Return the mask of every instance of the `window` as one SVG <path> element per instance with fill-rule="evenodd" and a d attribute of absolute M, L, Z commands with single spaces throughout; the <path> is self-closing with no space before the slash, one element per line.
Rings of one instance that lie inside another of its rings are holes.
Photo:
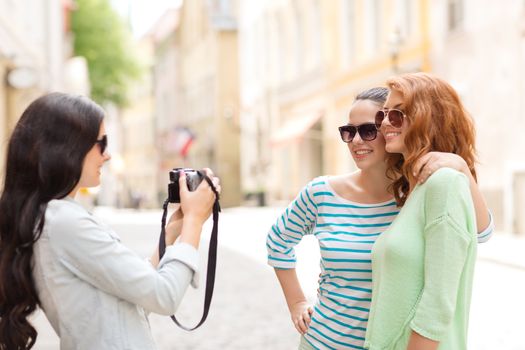
<path fill-rule="evenodd" d="M 410 37 L 413 29 L 413 18 L 414 20 L 413 11 L 413 0 L 397 0 L 397 18 L 396 27 L 399 28 L 400 35 L 405 38 Z"/>
<path fill-rule="evenodd" d="M 355 0 L 342 0 L 341 23 L 341 40 L 342 66 L 347 69 L 354 60 L 355 50 L 355 44 L 356 22 Z"/>
<path fill-rule="evenodd" d="M 369 57 L 375 55 L 380 45 L 380 39 L 382 31 L 382 24 L 380 18 L 382 14 L 382 0 L 370 0 L 365 2 L 365 43 L 364 41 L 366 55 Z"/>
<path fill-rule="evenodd" d="M 448 0 L 448 31 L 455 31 L 463 25 L 464 15 L 464 0 Z"/>
<path fill-rule="evenodd" d="M 293 29 L 294 33 L 293 34 L 294 41 L 293 39 L 294 50 L 293 54 L 294 56 L 293 67 L 297 76 L 302 72 L 305 52 L 304 53 L 303 30 L 303 14 L 299 7 L 298 3 L 293 3 L 293 18 L 295 27 Z"/>
<path fill-rule="evenodd" d="M 312 44 L 312 48 L 314 53 L 314 57 L 315 57 L 314 61 L 317 65 L 321 65 L 322 57 L 322 34 L 321 36 L 323 26 L 322 21 L 321 6 L 319 0 L 313 0 L 311 8 L 313 17 L 313 31 L 311 36 Z"/>

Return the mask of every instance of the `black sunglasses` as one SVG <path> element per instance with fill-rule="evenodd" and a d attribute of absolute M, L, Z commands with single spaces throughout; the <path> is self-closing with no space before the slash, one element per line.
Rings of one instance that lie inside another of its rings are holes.
<path fill-rule="evenodd" d="M 100 148 L 100 151 L 101 155 L 104 155 L 105 152 L 108 144 L 107 135 L 105 135 L 100 139 L 95 141 L 95 144 L 98 144 Z"/>
<path fill-rule="evenodd" d="M 385 109 L 380 110 L 376 113 L 375 118 L 375 124 L 377 129 L 381 129 L 380 128 L 385 117 L 388 118 L 389 122 L 393 128 L 401 128 L 405 117 L 405 113 L 400 110 L 396 109 L 389 109 L 385 108 Z"/>
<path fill-rule="evenodd" d="M 339 129 L 342 141 L 348 143 L 352 142 L 356 134 L 359 133 L 360 137 L 363 141 L 371 141 L 376 139 L 378 131 L 374 123 L 367 123 L 356 126 L 352 125 L 348 125 L 340 126 Z"/>

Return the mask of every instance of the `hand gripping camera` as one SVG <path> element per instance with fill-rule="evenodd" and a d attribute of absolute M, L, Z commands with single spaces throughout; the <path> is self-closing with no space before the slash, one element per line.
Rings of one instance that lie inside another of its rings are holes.
<path fill-rule="evenodd" d="M 180 171 L 184 171 L 186 176 L 186 180 L 187 186 L 189 191 L 194 191 L 199 185 L 203 181 L 204 177 L 202 173 L 193 169 L 187 168 L 175 168 L 169 172 L 170 182 L 168 185 L 168 201 L 171 203 L 180 203 L 180 199 L 179 176 Z"/>

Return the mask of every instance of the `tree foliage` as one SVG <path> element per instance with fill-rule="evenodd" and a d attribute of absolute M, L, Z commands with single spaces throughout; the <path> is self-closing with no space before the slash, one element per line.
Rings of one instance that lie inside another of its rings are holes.
<path fill-rule="evenodd" d="M 140 77 L 141 66 L 133 52 L 130 32 L 123 20 L 110 5 L 109 0 L 76 0 L 77 8 L 72 17 L 72 29 L 74 36 L 74 54 L 87 58 L 91 87 L 91 97 L 99 103 L 104 104 L 110 102 L 120 106 L 126 105 L 127 99 L 127 90 L 130 82 Z"/>

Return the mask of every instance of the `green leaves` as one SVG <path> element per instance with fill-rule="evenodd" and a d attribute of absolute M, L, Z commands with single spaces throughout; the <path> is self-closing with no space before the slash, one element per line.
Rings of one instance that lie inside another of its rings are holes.
<path fill-rule="evenodd" d="M 84 56 L 88 63 L 91 88 L 91 97 L 101 105 L 110 102 L 123 107 L 127 102 L 127 90 L 130 83 L 139 78 L 142 72 L 142 68 L 136 57 L 131 41 L 131 35 L 127 26 L 111 6 L 108 0 L 77 0 L 77 10 L 72 13 L 72 30 L 74 34 L 74 49 L 75 55 Z"/>

